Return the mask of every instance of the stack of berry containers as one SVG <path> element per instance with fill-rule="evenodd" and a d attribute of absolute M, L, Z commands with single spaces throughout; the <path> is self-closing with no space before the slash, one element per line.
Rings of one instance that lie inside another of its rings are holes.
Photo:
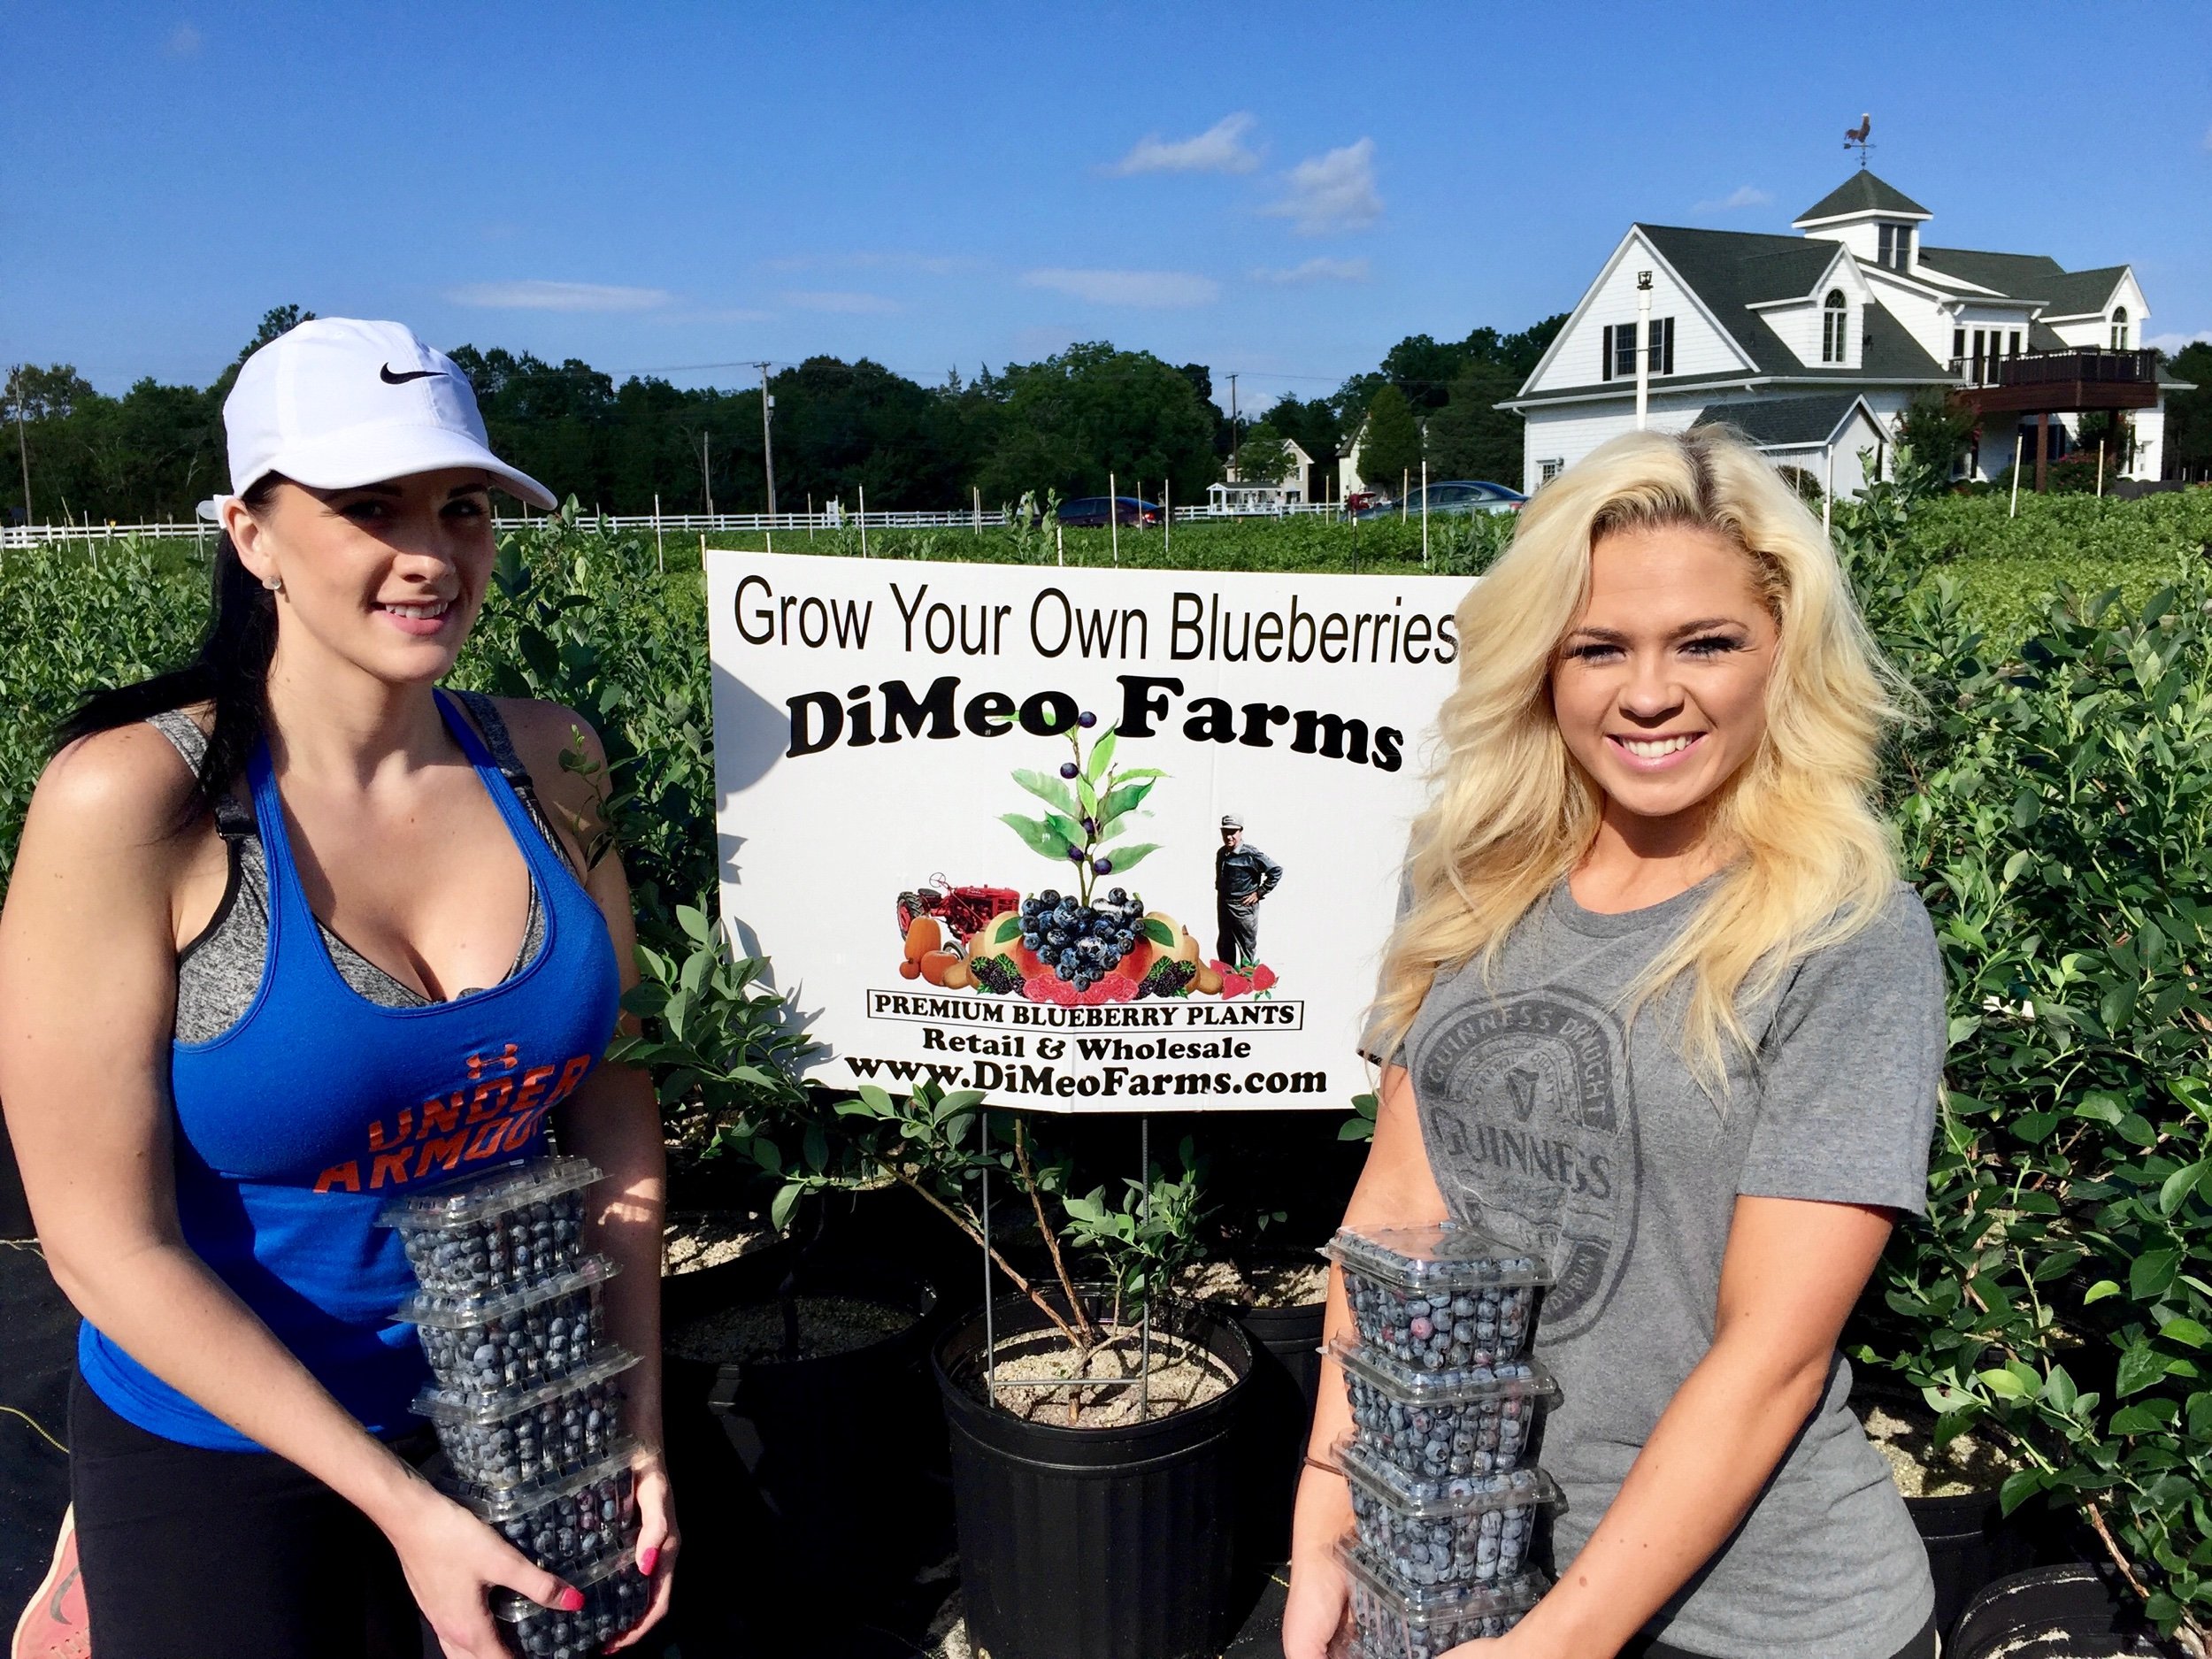
<path fill-rule="evenodd" d="M 556 1613 L 527 1602 L 500 1609 L 512 1647 L 525 1655 L 593 1653 L 641 1617 L 649 1597 L 634 1563 L 638 1521 L 630 1462 L 634 1444 L 623 1430 L 623 1377 L 638 1357 L 603 1341 L 600 1289 L 618 1264 L 583 1249 L 584 1190 L 603 1172 L 583 1157 L 549 1156 L 393 1200 L 379 1219 L 399 1231 L 420 1287 L 396 1313 L 416 1325 L 434 1379 L 413 1406 L 434 1424 L 448 1466 L 447 1489 L 532 1560 L 585 1593 L 583 1613 Z"/>
<path fill-rule="evenodd" d="M 1337 1547 L 1352 1586 L 1353 1659 L 1429 1659 L 1463 1642 L 1504 1633 L 1540 1596 L 1548 1582 L 1529 1560 L 1538 1516 L 1559 1499 L 1552 1481 L 1529 1463 L 1539 1412 L 1557 1387 L 1538 1363 L 1523 1357 L 1547 1271 L 1479 1229 L 1449 1223 L 1415 1228 L 1340 1231 L 1323 1252 L 1340 1268 L 1356 1335 L 1331 1344 L 1346 1379 L 1354 1426 L 1332 1454 L 1350 1486 L 1355 1528 Z"/>

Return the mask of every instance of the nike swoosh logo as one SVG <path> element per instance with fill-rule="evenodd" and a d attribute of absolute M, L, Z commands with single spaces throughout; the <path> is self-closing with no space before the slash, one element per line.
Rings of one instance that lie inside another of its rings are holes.
<path fill-rule="evenodd" d="M 419 379 L 431 377 L 443 373 L 440 371 L 415 371 L 396 373 L 388 364 L 380 368 L 380 378 L 386 384 L 399 385 Z"/>

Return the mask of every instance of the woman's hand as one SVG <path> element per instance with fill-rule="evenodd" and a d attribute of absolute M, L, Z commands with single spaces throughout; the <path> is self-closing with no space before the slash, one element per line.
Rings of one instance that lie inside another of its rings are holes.
<path fill-rule="evenodd" d="M 505 1659 L 506 1653 L 487 1601 L 487 1586 L 504 1586 L 547 1607 L 575 1611 L 583 1608 L 583 1596 L 557 1576 L 534 1565 L 478 1517 L 425 1484 L 400 1517 L 385 1525 L 411 1591 L 449 1659 Z"/>
<path fill-rule="evenodd" d="M 675 1558 L 681 1543 L 672 1502 L 672 1493 L 662 1455 L 641 1447 L 633 1460 L 640 1525 L 636 1555 L 638 1570 L 651 1580 L 651 1601 L 643 1620 L 634 1629 L 609 1643 L 605 1651 L 611 1653 L 632 1645 L 664 1616 L 670 1601 Z"/>
<path fill-rule="evenodd" d="M 1309 1553 L 1294 1557 L 1282 1625 L 1282 1644 L 1285 1659 L 1327 1659 L 1339 1632 L 1344 1626 L 1348 1606 L 1348 1583 L 1343 1569 L 1332 1554 Z"/>

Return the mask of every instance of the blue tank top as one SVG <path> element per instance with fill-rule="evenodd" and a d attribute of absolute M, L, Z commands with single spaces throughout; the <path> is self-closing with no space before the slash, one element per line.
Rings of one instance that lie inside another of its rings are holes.
<path fill-rule="evenodd" d="M 329 957 L 302 888 L 265 742 L 256 749 L 248 771 L 268 874 L 270 911 L 261 980 L 247 1010 L 230 1029 L 203 1043 L 172 1042 L 177 1207 L 184 1240 L 370 1432 L 393 1432 L 414 1425 L 407 1408 L 428 1374 L 413 1327 L 390 1317 L 414 1282 L 397 1233 L 373 1220 L 393 1193 L 537 1153 L 547 1113 L 585 1079 L 613 1033 L 619 988 L 611 941 L 598 906 L 539 833 L 479 737 L 441 691 L 437 704 L 522 851 L 544 916 L 544 940 L 534 956 L 500 985 L 423 1007 L 380 1007 L 348 987 Z M 264 1449 L 152 1374 L 88 1321 L 80 1328 L 79 1363 L 88 1386 L 121 1417 L 173 1441 L 223 1451 Z"/>

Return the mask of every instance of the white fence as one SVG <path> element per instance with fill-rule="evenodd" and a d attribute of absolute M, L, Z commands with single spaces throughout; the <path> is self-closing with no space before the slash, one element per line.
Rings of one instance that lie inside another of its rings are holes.
<path fill-rule="evenodd" d="M 997 512 L 979 514 L 975 511 L 846 512 L 833 508 L 816 512 L 631 515 L 598 515 L 595 522 L 604 528 L 691 535 L 737 532 L 806 532 L 865 526 L 871 530 L 918 528 L 983 530 L 1004 523 Z M 97 545 L 132 539 L 188 540 L 211 546 L 215 526 L 196 519 L 180 522 L 72 524 L 0 526 L 0 550 L 61 543 Z M 1341 515 L 1340 503 L 1299 503 L 1233 513 L 1202 506 L 1178 506 L 1172 511 L 1175 524 L 1187 524 L 1240 518 Z M 534 518 L 496 518 L 500 530 L 519 529 Z"/>

